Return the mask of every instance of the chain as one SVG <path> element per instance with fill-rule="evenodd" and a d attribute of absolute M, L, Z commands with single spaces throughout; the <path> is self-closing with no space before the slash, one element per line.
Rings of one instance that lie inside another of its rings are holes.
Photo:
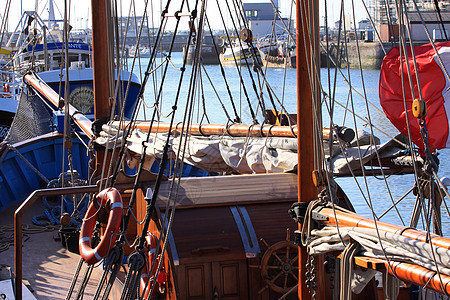
<path fill-rule="evenodd" d="M 317 272 L 316 261 L 315 256 L 309 256 L 306 265 L 306 280 L 305 282 L 307 287 L 312 295 L 312 299 L 316 299 L 318 298 L 317 291 Z"/>
<path fill-rule="evenodd" d="M 334 257 L 326 255 L 324 265 L 325 263 L 325 272 L 329 274 L 329 278 L 330 284 L 329 286 L 331 290 L 334 290 L 335 286 L 335 274 L 336 268 L 335 270 L 336 261 Z"/>

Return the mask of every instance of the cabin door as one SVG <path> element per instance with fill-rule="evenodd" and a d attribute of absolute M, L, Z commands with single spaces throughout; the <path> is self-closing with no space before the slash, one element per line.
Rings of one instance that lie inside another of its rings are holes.
<path fill-rule="evenodd" d="M 222 261 L 193 264 L 183 266 L 179 266 L 178 274 L 184 277 L 179 280 L 181 296 L 182 299 L 228 299 L 233 300 L 244 299 L 248 299 L 247 267 L 245 260 L 237 260 L 233 261 Z M 185 285 L 183 288 L 181 285 Z"/>

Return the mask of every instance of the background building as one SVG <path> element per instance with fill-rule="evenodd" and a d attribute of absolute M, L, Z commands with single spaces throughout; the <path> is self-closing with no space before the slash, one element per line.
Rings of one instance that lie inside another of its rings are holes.
<path fill-rule="evenodd" d="M 249 23 L 249 26 L 253 33 L 254 38 L 258 39 L 268 35 L 278 35 L 285 34 L 286 30 L 285 26 L 289 29 L 289 20 L 287 19 L 280 20 L 275 11 L 278 10 L 278 0 L 273 0 L 273 5 L 270 0 L 267 1 L 261 0 L 261 2 L 244 2 L 243 4 L 245 15 Z M 290 28 L 291 32 L 295 32 L 295 24 L 291 23 Z"/>
<path fill-rule="evenodd" d="M 409 22 L 411 26 L 411 37 L 405 29 L 407 39 L 420 42 L 428 42 L 429 40 L 423 22 L 432 39 L 437 41 L 445 39 L 445 32 L 450 38 L 450 1 L 439 1 L 438 6 L 440 11 L 441 19 L 437 11 L 434 0 L 415 1 L 416 5 L 412 0 L 404 0 L 406 9 L 406 18 Z M 375 0 L 374 4 L 371 8 L 376 26 L 379 31 L 382 42 L 396 41 L 399 37 L 399 29 L 398 25 L 399 21 L 395 0 Z M 386 2 L 389 7 L 389 9 L 386 9 Z"/>

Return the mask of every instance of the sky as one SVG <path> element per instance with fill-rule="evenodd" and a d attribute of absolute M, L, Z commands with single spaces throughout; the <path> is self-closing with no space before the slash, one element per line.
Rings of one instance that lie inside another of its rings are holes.
<path fill-rule="evenodd" d="M 30 10 L 34 10 L 37 4 L 39 15 L 45 20 L 48 15 L 48 0 L 12 0 L 9 16 L 9 31 L 14 30 L 19 21 L 21 14 L 21 8 L 23 11 Z M 91 0 L 68 0 L 70 4 L 71 25 L 76 29 L 86 28 L 91 26 L 91 13 L 90 8 L 91 4 Z M 341 0 L 327 0 L 328 10 L 328 17 L 333 23 L 339 19 L 339 11 Z M 279 9 L 283 17 L 288 17 L 290 13 L 290 8 L 292 0 L 278 0 L 279 4 Z M 54 0 L 55 14 L 56 18 L 62 18 L 64 10 L 64 0 Z M 356 15 L 356 21 L 366 18 L 365 11 L 363 6 L 361 0 L 355 0 L 355 10 L 361 13 Z M 214 0 L 209 0 L 207 4 L 209 16 L 219 16 L 216 1 Z M 160 3 L 165 3 L 165 0 L 148 1 L 155 3 L 152 11 L 155 11 L 154 17 L 155 23 L 159 24 L 159 19 Z M 145 7 L 145 0 L 135 0 L 136 6 L 136 15 L 141 15 Z M 122 5 L 123 15 L 127 16 L 131 0 L 118 0 Z M 222 28 L 220 18 L 210 18 L 213 28 Z M 3 17 L 7 0 L 0 0 L 0 15 Z M 323 23 L 324 7 L 324 0 L 320 0 L 321 23 Z M 270 0 L 243 0 L 246 2 L 270 2 Z M 170 7 L 178 7 L 177 3 L 181 3 L 181 0 L 172 0 L 173 5 Z M 346 2 L 345 7 L 350 8 L 351 0 L 343 0 Z M 224 0 L 219 0 L 219 3 L 224 3 Z M 195 3 L 191 0 L 190 3 Z"/>

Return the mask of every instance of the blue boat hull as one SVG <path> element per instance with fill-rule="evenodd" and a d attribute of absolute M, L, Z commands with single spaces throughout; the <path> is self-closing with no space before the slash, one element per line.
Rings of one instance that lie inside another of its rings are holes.
<path fill-rule="evenodd" d="M 130 72 L 122 71 L 121 79 L 120 100 L 125 98 L 129 78 L 130 81 L 128 93 L 126 99 L 123 103 L 125 103 L 124 116 L 127 120 L 131 119 L 134 110 L 137 102 L 137 98 L 141 87 L 138 79 L 136 75 L 132 73 L 131 80 L 130 77 Z M 84 69 L 69 69 L 69 78 L 70 82 L 69 89 L 69 95 L 81 87 L 87 87 L 93 89 L 93 68 L 86 68 Z M 60 80 L 59 75 L 61 74 L 60 70 L 53 70 L 39 73 L 38 76 L 57 93 L 61 90 L 61 96 L 65 99 L 67 98 L 65 94 L 65 70 L 62 71 L 63 76 Z M 94 111 L 93 102 L 91 104 L 92 108 L 88 111 L 81 111 L 88 117 L 93 118 Z M 119 115 L 119 105 L 116 105 L 116 115 Z M 52 107 L 56 110 L 58 108 Z M 61 88 L 59 87 L 61 82 Z"/>
<path fill-rule="evenodd" d="M 0 206 L 0 211 L 14 204 L 24 200 L 35 190 L 46 186 L 44 179 L 37 175 L 27 163 L 14 151 L 10 151 L 4 158 L 0 165 Z M 35 167 L 43 176 L 49 180 L 57 178 L 62 173 L 63 149 L 64 147 L 62 134 L 51 133 L 13 145 L 29 163 Z M 73 157 L 73 168 L 78 171 L 83 179 L 88 179 L 88 166 L 89 158 L 85 146 L 77 139 L 73 139 L 72 155 Z M 64 171 L 70 170 L 67 157 L 65 161 Z"/>

